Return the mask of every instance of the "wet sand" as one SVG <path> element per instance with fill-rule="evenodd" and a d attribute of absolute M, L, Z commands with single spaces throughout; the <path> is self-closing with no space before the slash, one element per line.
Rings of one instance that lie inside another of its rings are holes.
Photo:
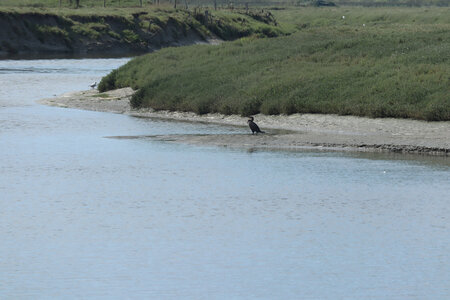
<path fill-rule="evenodd" d="M 378 119 L 350 116 L 346 116 L 311 114 L 299 114 L 274 116 L 256 115 L 254 120 L 266 134 L 252 135 L 246 124 L 247 118 L 235 115 L 229 116 L 218 114 L 209 114 L 200 116 L 193 113 L 183 112 L 156 111 L 149 109 L 132 110 L 129 104 L 129 100 L 134 91 L 129 88 L 101 93 L 94 89 L 86 91 L 67 93 L 54 98 L 40 100 L 39 103 L 54 106 L 125 114 L 138 117 L 144 117 L 193 122 L 203 122 L 227 125 L 242 126 L 242 134 L 200 135 L 182 135 L 148 136 L 141 137 L 171 142 L 252 149 L 269 149 L 292 150 L 315 149 L 331 150 L 414 153 L 450 156 L 450 122 L 428 122 L 415 120 L 386 118 Z"/>

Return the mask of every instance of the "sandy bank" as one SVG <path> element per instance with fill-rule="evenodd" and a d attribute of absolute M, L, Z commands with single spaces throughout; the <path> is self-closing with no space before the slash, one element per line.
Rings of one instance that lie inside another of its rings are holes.
<path fill-rule="evenodd" d="M 323 115 L 313 114 L 296 114 L 288 116 L 273 116 L 257 115 L 254 119 L 267 134 L 251 135 L 246 125 L 246 118 L 234 115 L 228 116 L 217 114 L 209 114 L 200 116 L 193 113 L 144 110 L 132 110 L 129 105 L 129 99 L 133 92 L 130 88 L 126 88 L 99 94 L 96 90 L 68 93 L 55 98 L 39 100 L 39 103 L 47 105 L 126 114 L 133 116 L 169 119 L 193 122 L 205 122 L 228 125 L 243 126 L 241 134 L 213 135 L 188 135 L 148 136 L 148 138 L 173 142 L 254 149 L 275 149 L 298 150 L 311 148 L 358 151 L 384 151 L 441 155 L 450 156 L 450 122 L 429 122 L 401 119 L 374 119 L 350 116 Z"/>

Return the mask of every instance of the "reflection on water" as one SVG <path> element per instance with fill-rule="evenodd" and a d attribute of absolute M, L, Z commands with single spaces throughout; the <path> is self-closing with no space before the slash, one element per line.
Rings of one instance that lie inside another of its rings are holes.
<path fill-rule="evenodd" d="M 73 90 L 88 88 L 88 84 L 127 60 L 118 59 L 98 60 L 15 61 L 23 71 L 33 68 L 70 70 L 45 73 L 30 71 L 0 74 L 0 258 L 0 298 L 12 299 L 59 298 L 228 299 L 232 298 L 301 299 L 449 299 L 450 240 L 450 168 L 447 158 L 359 153 L 355 154 L 327 152 L 252 152 L 171 144 L 144 139 L 113 139 L 104 137 L 191 133 L 200 134 L 240 132 L 239 128 L 204 124 L 176 123 L 112 114 L 46 107 L 34 103 L 35 99 Z M 12 68 L 9 61 L 0 61 L 0 69 Z"/>

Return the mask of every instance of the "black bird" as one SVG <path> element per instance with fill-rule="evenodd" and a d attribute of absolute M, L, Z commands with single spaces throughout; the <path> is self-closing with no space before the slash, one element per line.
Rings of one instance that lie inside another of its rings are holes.
<path fill-rule="evenodd" d="M 253 135 L 256 131 L 256 135 L 258 133 L 263 133 L 265 132 L 261 131 L 257 124 L 253 122 L 254 118 L 252 117 L 250 117 L 248 121 L 248 124 L 252 132 Z"/>

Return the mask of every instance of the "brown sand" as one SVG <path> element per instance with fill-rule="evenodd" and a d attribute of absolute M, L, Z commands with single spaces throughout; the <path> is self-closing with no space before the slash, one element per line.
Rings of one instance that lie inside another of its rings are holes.
<path fill-rule="evenodd" d="M 254 149 L 275 149 L 298 150 L 312 148 L 316 149 L 337 150 L 415 153 L 450 156 L 450 122 L 428 122 L 415 120 L 386 118 L 378 119 L 350 116 L 346 116 L 311 114 L 300 114 L 272 116 L 256 115 L 255 120 L 266 134 L 252 135 L 246 124 L 247 118 L 235 115 L 227 116 L 217 114 L 197 115 L 193 113 L 185 112 L 154 111 L 150 109 L 133 110 L 128 103 L 133 91 L 130 87 L 100 94 L 95 90 L 68 93 L 54 98 L 40 100 L 38 103 L 55 106 L 107 112 L 127 114 L 132 116 L 158 118 L 192 122 L 204 122 L 228 125 L 243 126 L 241 134 L 205 135 L 184 135 L 148 136 L 153 139 L 183 143 Z"/>

